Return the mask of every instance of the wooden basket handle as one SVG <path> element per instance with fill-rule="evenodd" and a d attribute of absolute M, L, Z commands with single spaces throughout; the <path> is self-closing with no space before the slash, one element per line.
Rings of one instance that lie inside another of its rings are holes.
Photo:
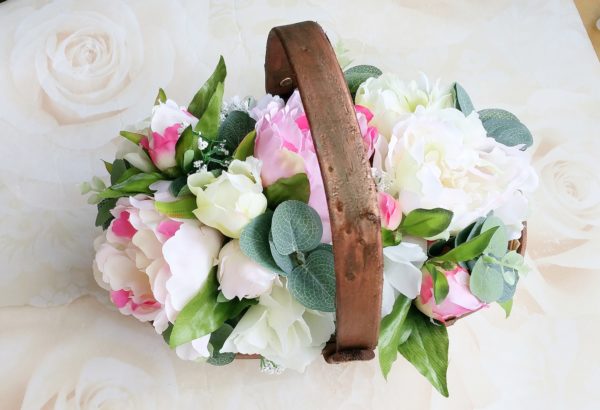
<path fill-rule="evenodd" d="M 323 178 L 331 223 L 336 280 L 336 339 L 326 347 L 323 353 L 329 363 L 372 359 L 377 344 L 381 314 L 382 275 L 383 263 L 380 222 L 375 185 L 371 175 L 371 167 L 365 154 L 360 130 L 351 96 L 332 47 L 321 27 L 315 22 L 307 21 L 290 25 L 275 27 L 270 31 L 267 44 L 265 68 L 267 93 L 288 97 L 298 87 L 309 123 Z"/>

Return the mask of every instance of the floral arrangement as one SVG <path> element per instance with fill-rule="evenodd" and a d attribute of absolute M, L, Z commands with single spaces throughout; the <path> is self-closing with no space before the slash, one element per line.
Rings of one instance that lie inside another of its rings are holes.
<path fill-rule="evenodd" d="M 309 125 L 298 90 L 286 100 L 269 94 L 259 99 L 237 97 L 223 102 L 226 69 L 223 58 L 187 107 L 181 107 L 159 90 L 150 118 L 132 129 L 121 131 L 122 140 L 114 162 L 105 162 L 111 183 L 96 178 L 82 187 L 98 210 L 96 224 L 105 230 L 95 241 L 94 275 L 121 313 L 152 324 L 181 359 L 204 360 L 213 365 L 226 365 L 238 354 L 259 355 L 262 369 L 276 373 L 286 368 L 303 371 L 335 333 L 335 280 L 329 216 L 323 183 Z M 499 109 L 476 110 L 464 89 L 458 83 L 446 88 L 423 79 L 407 83 L 372 66 L 355 66 L 344 73 L 355 103 L 356 116 L 377 187 L 383 239 L 384 275 L 382 318 L 378 352 L 382 372 L 386 377 L 399 352 L 447 397 L 448 336 L 445 325 L 496 302 L 509 315 L 517 283 L 527 268 L 517 250 L 528 211 L 528 195 L 538 183 L 525 149 L 533 143 L 530 132 L 514 115 Z"/>

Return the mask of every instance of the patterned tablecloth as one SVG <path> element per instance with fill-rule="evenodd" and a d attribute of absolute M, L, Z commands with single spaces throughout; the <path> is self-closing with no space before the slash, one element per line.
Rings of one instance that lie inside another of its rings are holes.
<path fill-rule="evenodd" d="M 10 0 L 0 5 L 0 327 L 0 409 L 91 408 L 103 403 L 118 408 L 242 408 L 445 409 L 593 409 L 600 400 L 600 365 L 598 357 L 600 277 L 596 260 L 600 252 L 600 66 L 571 0 L 318 1 L 314 0 L 226 1 L 84 0 Z M 408 364 L 399 359 L 386 384 L 375 362 L 330 366 L 319 360 L 302 375 L 291 371 L 279 376 L 261 374 L 256 361 L 240 361 L 224 368 L 180 361 L 150 327 L 118 313 L 93 281 L 91 269 L 94 211 L 79 194 L 77 184 L 103 172 L 99 158 L 110 158 L 116 145 L 116 131 L 143 118 L 160 85 L 177 101 L 187 101 L 209 73 L 221 52 L 229 65 L 226 94 L 261 94 L 266 33 L 272 26 L 307 19 L 320 21 L 334 42 L 339 41 L 356 63 L 369 63 L 411 79 L 424 70 L 430 77 L 463 83 L 478 107 L 500 106 L 517 114 L 531 129 L 537 141 L 532 149 L 540 181 L 530 220 L 529 258 L 534 270 L 521 282 L 511 320 L 504 320 L 501 309 L 494 307 L 460 322 L 449 330 L 451 339 L 449 378 L 450 399 L 444 399 Z"/>

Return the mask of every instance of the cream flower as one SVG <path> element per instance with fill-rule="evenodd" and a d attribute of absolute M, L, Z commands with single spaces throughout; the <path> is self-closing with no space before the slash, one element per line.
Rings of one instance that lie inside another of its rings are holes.
<path fill-rule="evenodd" d="M 247 354 L 259 354 L 284 368 L 289 368 L 302 372 L 314 360 L 320 355 L 323 347 L 335 329 L 333 314 L 309 310 L 296 301 L 282 284 L 278 284 L 273 287 L 272 293 L 261 296 L 258 304 L 251 307 L 242 318 L 224 344 L 220 352 L 237 352 Z"/>
<path fill-rule="evenodd" d="M 413 81 L 407 84 L 394 74 L 385 73 L 377 78 L 370 78 L 361 85 L 357 91 L 355 100 L 357 104 L 364 106 L 371 110 L 374 116 L 372 123 L 386 139 L 390 139 L 395 125 L 401 120 L 407 117 L 419 107 L 430 109 L 441 109 L 453 106 L 453 100 L 449 89 L 440 89 L 438 80 L 432 86 L 426 76 L 422 75 L 418 82 Z"/>
<path fill-rule="evenodd" d="M 273 282 L 277 276 L 274 272 L 269 271 L 246 256 L 241 250 L 240 245 L 238 240 L 232 240 L 221 249 L 219 256 L 219 262 L 218 277 L 220 284 L 220 289 L 227 299 L 240 298 L 256 298 L 271 290 Z"/>
<path fill-rule="evenodd" d="M 426 251 L 427 247 L 426 241 L 415 238 L 403 238 L 403 241 L 398 245 L 383 248 L 384 262 L 384 279 L 382 297 L 382 317 L 388 314 L 392 311 L 394 303 L 400 293 L 411 299 L 416 298 L 419 294 L 421 286 L 422 277 L 421 268 L 423 264 L 427 259 L 427 255 Z"/>
<path fill-rule="evenodd" d="M 267 206 L 267 201 L 262 192 L 262 187 L 260 175 L 261 162 L 253 157 L 248 157 L 245 161 L 233 160 L 227 171 L 222 172 L 218 178 L 210 171 L 201 171 L 188 177 L 188 185 L 191 191 L 196 195 L 197 203 L 197 209 L 193 212 L 202 223 L 217 229 L 227 236 L 238 239 L 242 230 L 251 220 L 265 211 Z"/>
<path fill-rule="evenodd" d="M 537 177 L 529 162 L 529 155 L 516 147 L 508 147 L 487 136 L 476 112 L 466 116 L 454 107 L 435 111 L 418 108 L 415 113 L 396 125 L 389 145 L 379 142 L 374 161 L 375 174 L 380 178 L 380 188 L 399 199 L 402 210 L 406 214 L 417 208 L 443 208 L 454 212 L 454 216 L 448 229 L 440 237 L 447 236 L 464 228 L 476 219 L 494 210 L 507 226 L 511 240 L 518 238 L 527 214 L 527 194 L 533 191 L 537 185 Z"/>

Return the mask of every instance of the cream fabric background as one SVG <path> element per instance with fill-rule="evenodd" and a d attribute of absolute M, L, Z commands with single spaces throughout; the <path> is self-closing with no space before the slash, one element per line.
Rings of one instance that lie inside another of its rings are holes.
<path fill-rule="evenodd" d="M 0 5 L 0 261 L 0 409 L 76 408 L 189 408 L 264 409 L 268 408 L 419 409 L 593 409 L 600 400 L 598 276 L 597 256 L 600 250 L 600 67 L 571 0 L 320 1 L 290 0 L 257 1 L 57 0 L 48 5 L 43 0 L 10 0 Z M 462 82 L 479 108 L 502 107 L 516 113 L 531 129 L 537 139 L 532 151 L 541 182 L 530 219 L 529 254 L 534 270 L 520 285 L 512 318 L 507 321 L 496 306 L 462 321 L 450 329 L 449 399 L 441 398 L 413 368 L 400 358 L 385 383 L 375 362 L 328 366 L 319 360 L 303 375 L 289 371 L 279 377 L 260 374 L 255 361 L 240 361 L 223 369 L 178 360 L 151 328 L 116 312 L 92 280 L 91 269 L 94 211 L 79 194 L 76 184 L 103 172 L 99 158 L 112 158 L 118 129 L 145 117 L 159 85 L 182 104 L 187 102 L 223 53 L 229 66 L 226 94 L 261 94 L 265 40 L 270 26 L 307 19 L 320 21 L 334 41 L 341 40 L 355 63 L 370 63 L 411 79 L 421 70 L 434 78 Z M 95 49 L 95 60 L 84 52 L 86 47 Z M 95 61 L 91 71 L 81 67 L 88 61 Z"/>

